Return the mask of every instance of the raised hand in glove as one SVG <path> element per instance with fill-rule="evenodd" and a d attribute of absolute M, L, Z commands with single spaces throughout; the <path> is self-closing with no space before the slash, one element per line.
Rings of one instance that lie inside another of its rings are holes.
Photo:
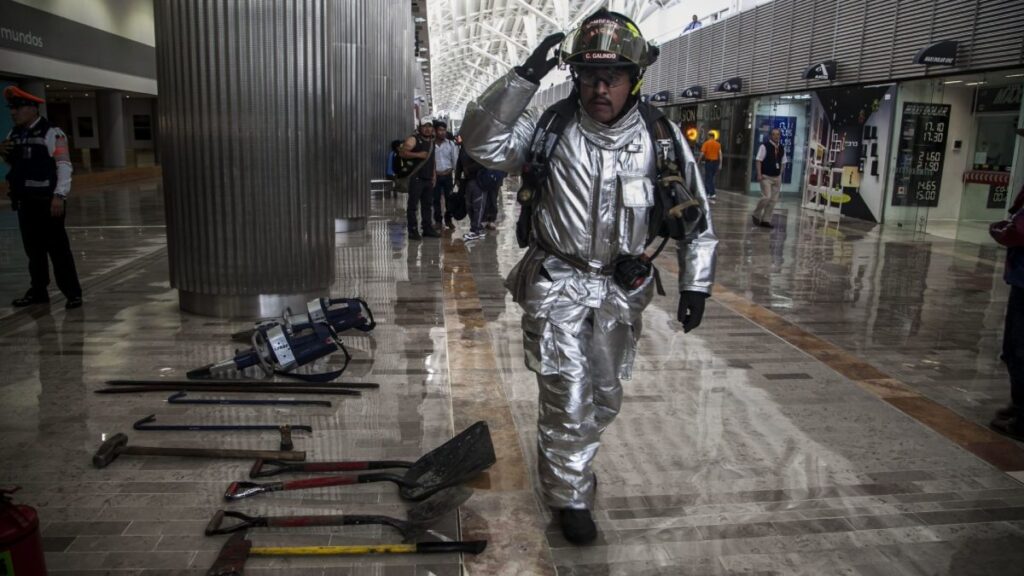
<path fill-rule="evenodd" d="M 682 324 L 685 334 L 696 328 L 700 325 L 704 313 L 705 305 L 705 301 L 708 296 L 706 293 L 694 291 L 681 291 L 680 296 L 677 313 L 677 318 Z"/>
<path fill-rule="evenodd" d="M 542 42 L 521 66 L 515 68 L 516 73 L 521 77 L 535 84 L 539 84 L 542 78 L 554 68 L 558 61 L 558 57 L 547 58 L 551 48 L 557 46 L 566 36 L 562 33 L 556 33 L 545 38 Z"/>

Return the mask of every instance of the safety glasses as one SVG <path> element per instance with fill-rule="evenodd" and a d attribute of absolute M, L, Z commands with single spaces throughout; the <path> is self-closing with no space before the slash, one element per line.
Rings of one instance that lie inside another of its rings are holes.
<path fill-rule="evenodd" d="M 615 88 L 629 81 L 630 77 L 628 71 L 620 69 L 608 68 L 603 69 L 599 68 L 584 68 L 574 72 L 581 84 L 591 87 L 596 87 L 599 83 L 603 83 L 610 88 Z"/>

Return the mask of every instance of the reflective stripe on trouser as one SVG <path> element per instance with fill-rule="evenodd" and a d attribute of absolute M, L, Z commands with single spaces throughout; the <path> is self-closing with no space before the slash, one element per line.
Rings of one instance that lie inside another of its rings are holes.
<path fill-rule="evenodd" d="M 592 462 L 600 446 L 600 436 L 617 415 L 621 407 L 622 392 L 618 371 L 626 350 L 632 347 L 632 326 L 617 323 L 607 333 L 595 327 L 592 311 L 578 334 L 574 335 L 549 323 L 542 338 L 541 347 L 550 346 L 558 361 L 558 374 L 537 376 L 539 391 L 538 437 L 538 469 L 545 503 L 554 508 L 593 508 L 594 492 Z M 529 339 L 539 335 L 524 334 Z"/>
<path fill-rule="evenodd" d="M 753 215 L 760 220 L 770 222 L 775 205 L 779 197 L 781 185 L 781 176 L 764 176 L 760 183 L 762 196 L 755 209 Z"/>

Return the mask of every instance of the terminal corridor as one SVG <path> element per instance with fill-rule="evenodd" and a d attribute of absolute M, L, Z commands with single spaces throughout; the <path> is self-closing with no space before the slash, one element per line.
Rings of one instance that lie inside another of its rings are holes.
<path fill-rule="evenodd" d="M 303 416 L 315 431 L 295 434 L 298 449 L 315 450 L 318 459 L 416 458 L 475 421 L 487 419 L 499 458 L 458 514 L 433 527 L 439 534 L 489 540 L 487 553 L 458 560 L 443 557 L 249 559 L 246 573 L 357 574 L 1006 574 L 1024 558 L 1024 450 L 984 428 L 987 416 L 1005 402 L 1005 372 L 998 358 L 1001 313 L 1007 293 L 995 249 L 845 220 L 832 224 L 784 204 L 771 231 L 749 226 L 750 198 L 722 191 L 714 216 L 721 243 L 719 282 L 700 331 L 684 336 L 674 319 L 674 301 L 657 297 L 647 317 L 632 381 L 626 382 L 622 415 L 608 430 L 596 461 L 598 542 L 584 549 L 567 544 L 534 494 L 536 383 L 523 364 L 518 312 L 501 283 L 519 255 L 510 226 L 516 205 L 507 191 L 499 231 L 467 246 L 456 234 L 409 245 L 397 196 L 376 192 L 366 230 L 337 235 L 334 295 L 366 297 L 379 324 L 370 336 L 343 336 L 354 357 L 343 379 L 377 381 L 381 388 Z M 89 461 L 101 438 L 127 431 L 133 444 L 203 444 L 253 448 L 274 444 L 274 432 L 224 438 L 215 433 L 172 432 L 154 439 L 130 430 L 133 421 L 155 412 L 159 421 L 220 423 L 205 407 L 164 404 L 162 395 L 93 395 L 106 379 L 181 378 L 186 370 L 231 355 L 226 335 L 248 324 L 180 314 L 168 283 L 158 179 L 100 186 L 82 193 L 68 220 L 88 306 L 78 310 L 3 310 L 1 343 L 8 358 L 0 382 L 0 402 L 8 416 L 0 424 L 3 482 L 23 486 L 18 498 L 40 510 L 47 563 L 53 574 L 204 574 L 226 538 L 201 534 L 227 483 L 244 477 L 248 462 L 122 458 L 99 471 Z M 227 508 L 271 514 L 276 511 L 404 513 L 393 486 L 373 484 L 271 496 Z M 250 536 L 301 545 L 376 540 L 381 528 L 272 530 Z M 240 422 L 290 421 L 300 414 L 288 408 L 252 407 L 239 412 Z M 15 232 L 5 218 L 0 235 L 11 268 L 21 269 Z M 674 291 L 674 273 L 664 273 L 667 291 Z M 658 264 L 671 270 L 675 259 L 663 256 Z M 19 284 L 3 277 L 5 292 Z"/>

